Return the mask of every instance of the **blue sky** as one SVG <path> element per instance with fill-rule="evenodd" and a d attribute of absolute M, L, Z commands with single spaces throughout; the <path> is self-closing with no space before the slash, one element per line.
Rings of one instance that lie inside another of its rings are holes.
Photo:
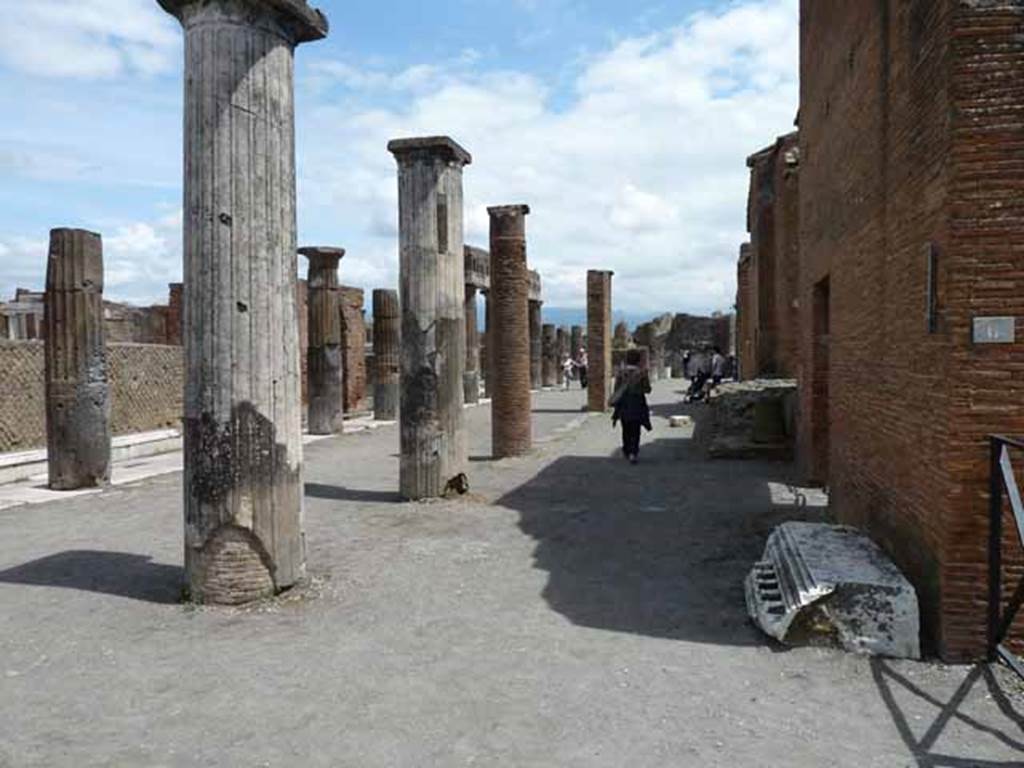
<path fill-rule="evenodd" d="M 395 169 L 384 144 L 395 135 L 450 133 L 473 153 L 475 162 L 466 170 L 467 242 L 487 245 L 486 205 L 527 202 L 533 210 L 528 226 L 530 260 L 544 275 L 550 306 L 581 307 L 586 268 L 614 268 L 616 308 L 637 312 L 726 310 L 735 295 L 735 256 L 745 234 L 746 156 L 791 129 L 797 106 L 797 0 L 699 0 L 611 2 L 602 0 L 450 0 L 444 3 L 320 1 L 333 26 L 329 40 L 299 47 L 296 68 L 299 243 L 346 246 L 342 281 L 372 289 L 396 282 Z M 0 297 L 41 284 L 48 228 L 80 225 L 104 234 L 108 298 L 143 303 L 164 300 L 167 282 L 180 279 L 181 33 L 178 24 L 149 0 L 0 0 L 0 261 Z"/>

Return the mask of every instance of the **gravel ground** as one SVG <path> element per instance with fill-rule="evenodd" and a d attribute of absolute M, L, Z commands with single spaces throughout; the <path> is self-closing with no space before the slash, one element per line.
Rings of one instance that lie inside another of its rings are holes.
<path fill-rule="evenodd" d="M 741 581 L 774 524 L 787 519 L 822 519 L 824 510 L 792 500 L 786 464 L 704 462 L 683 430 L 669 430 L 665 416 L 675 411 L 676 381 L 656 386 L 657 420 L 638 467 L 615 455 L 616 436 L 605 417 L 581 418 L 581 393 L 544 393 L 535 399 L 536 452 L 525 459 L 489 461 L 489 407 L 471 409 L 471 494 L 456 501 L 410 504 L 397 500 L 397 431 L 394 427 L 314 443 L 305 450 L 310 584 L 283 597 L 245 610 L 195 609 L 179 604 L 181 569 L 180 475 L 169 475 L 87 497 L 0 512 L 0 766 L 615 766 L 1023 766 L 1024 703 L 1015 680 L 1002 670 L 871 660 L 822 649 L 785 650 L 766 641 L 745 619 Z"/>

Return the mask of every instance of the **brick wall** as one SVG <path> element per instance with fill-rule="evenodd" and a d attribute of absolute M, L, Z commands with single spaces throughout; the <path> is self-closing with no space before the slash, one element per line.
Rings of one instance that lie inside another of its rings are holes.
<path fill-rule="evenodd" d="M 1019 155 L 1024 139 L 1020 106 L 1024 80 L 1024 2 L 977 3 L 964 0 L 852 3 L 841 0 L 801 0 L 801 245 L 799 291 L 800 461 L 807 475 L 830 483 L 834 508 L 841 520 L 866 528 L 913 580 L 922 603 L 924 647 L 952 660 L 978 657 L 984 650 L 987 433 L 994 431 L 1024 432 L 1024 344 L 984 348 L 970 344 L 971 317 L 983 314 L 1024 314 L 1024 246 Z M 926 322 L 930 250 L 938 253 L 936 329 L 930 333 Z"/>
<path fill-rule="evenodd" d="M 132 344 L 109 344 L 108 349 L 112 399 L 112 427 L 115 435 L 179 426 L 183 407 L 184 360 L 181 347 Z M 5 373 L 0 379 L 0 452 L 27 450 L 46 446 L 44 388 L 44 348 L 41 342 L 0 342 L 0 369 Z"/>
<path fill-rule="evenodd" d="M 746 368 L 752 376 L 771 376 L 790 377 L 795 376 L 797 352 L 799 249 L 799 154 L 797 133 L 791 133 L 747 159 L 751 173 L 747 224 L 750 235 L 750 272 L 748 276 L 752 297 L 747 310 L 752 322 L 754 368 Z"/>

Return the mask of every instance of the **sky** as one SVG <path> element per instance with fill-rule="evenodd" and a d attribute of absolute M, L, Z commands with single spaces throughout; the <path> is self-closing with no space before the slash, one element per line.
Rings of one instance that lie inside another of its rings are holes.
<path fill-rule="evenodd" d="M 527 223 L 529 261 L 543 275 L 545 300 L 552 307 L 583 307 L 586 269 L 613 269 L 615 308 L 633 313 L 726 311 L 735 301 L 735 264 L 740 243 L 746 239 L 747 157 L 792 129 L 798 102 L 798 0 L 409 0 L 319 0 L 332 28 L 327 40 L 300 46 L 296 52 L 298 244 L 344 246 L 341 282 L 368 288 L 397 286 L 397 166 L 385 146 L 391 137 L 448 134 L 469 150 L 475 159 L 465 172 L 466 242 L 487 247 L 489 205 L 528 203 L 532 210 Z M 143 304 L 166 303 L 167 283 L 181 279 L 182 35 L 178 23 L 148 0 L 0 0 L 0 198 L 0 300 L 12 295 L 15 287 L 41 288 L 50 227 L 83 227 L 103 234 L 107 299 Z"/>

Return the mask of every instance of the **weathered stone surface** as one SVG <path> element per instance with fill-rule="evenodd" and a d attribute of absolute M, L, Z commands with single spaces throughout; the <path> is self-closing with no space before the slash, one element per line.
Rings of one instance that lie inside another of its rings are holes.
<path fill-rule="evenodd" d="M 557 347 L 557 330 L 554 324 L 542 324 L 542 386 L 548 387 L 556 386 L 558 382 Z"/>
<path fill-rule="evenodd" d="M 566 383 L 566 372 L 563 363 L 569 356 L 570 340 L 570 331 L 568 327 L 559 327 L 556 332 L 556 358 L 557 378 L 559 386 L 564 386 Z"/>
<path fill-rule="evenodd" d="M 304 574 L 299 321 L 296 305 L 297 256 L 295 199 L 294 46 L 324 36 L 328 28 L 324 16 L 299 0 L 161 0 L 161 6 L 179 18 L 185 31 L 185 198 L 184 247 L 186 387 L 184 430 L 185 458 L 185 569 L 192 598 L 200 602 L 241 603 L 293 585 Z"/>
<path fill-rule="evenodd" d="M 466 357 L 464 379 L 464 400 L 466 404 L 475 404 L 479 402 L 481 377 L 480 372 L 480 343 L 477 313 L 477 289 L 474 285 L 467 283 L 465 289 Z"/>
<path fill-rule="evenodd" d="M 529 317 L 530 363 L 530 373 L 531 389 L 538 390 L 543 387 L 543 343 L 542 302 L 530 300 L 528 305 Z"/>
<path fill-rule="evenodd" d="M 400 337 L 401 317 L 397 291 L 381 289 L 373 291 L 373 307 L 374 323 L 373 328 L 374 370 L 374 402 L 375 420 L 392 421 L 397 420 L 399 403 Z"/>
<path fill-rule="evenodd" d="M 367 387 L 366 350 L 365 295 L 363 289 L 342 285 L 340 289 L 341 342 L 343 381 L 343 408 L 345 413 L 358 413 L 366 407 Z"/>
<path fill-rule="evenodd" d="M 111 446 L 111 405 L 103 311 L 103 270 L 102 241 L 98 234 L 76 229 L 53 229 L 51 233 L 46 275 L 46 289 L 44 301 L 46 414 L 49 484 L 53 490 L 69 490 L 106 485 L 110 478 Z"/>
<path fill-rule="evenodd" d="M 529 305 L 530 283 L 527 261 L 525 222 L 530 209 L 524 205 L 490 207 L 491 297 L 493 303 L 491 337 L 493 346 L 492 361 L 494 380 L 492 387 L 492 453 L 495 458 L 519 456 L 529 452 L 532 446 L 532 424 L 530 382 L 531 352 L 529 325 Z"/>
<path fill-rule="evenodd" d="M 342 338 L 338 273 L 338 266 L 345 253 L 344 249 L 324 247 L 299 248 L 299 253 L 308 259 L 307 292 L 308 327 L 307 372 L 308 411 L 307 428 L 311 435 L 330 435 L 341 431 L 343 424 L 343 405 Z"/>
<path fill-rule="evenodd" d="M 388 146 L 398 162 L 401 313 L 402 311 L 400 492 L 405 499 L 439 498 L 456 485 L 464 487 L 468 458 L 464 419 L 464 376 L 466 351 L 462 167 L 472 162 L 468 153 L 448 137 L 431 137 L 391 141 Z"/>
<path fill-rule="evenodd" d="M 920 657 L 918 600 L 914 588 L 875 543 L 853 528 L 821 524 L 789 522 L 777 527 L 770 536 L 762 559 L 755 564 L 744 585 L 749 615 L 767 634 L 786 644 L 818 644 L 835 645 L 851 652 L 891 657 L 916 659 Z"/>
<path fill-rule="evenodd" d="M 796 426 L 797 383 L 793 380 L 767 379 L 724 384 L 715 389 L 710 396 L 710 413 L 706 426 L 702 426 L 701 442 L 706 441 L 709 458 L 786 460 L 792 458 Z"/>
<path fill-rule="evenodd" d="M 570 336 L 570 352 L 574 360 L 578 360 L 584 348 L 584 329 L 580 326 L 572 326 Z"/>
<path fill-rule="evenodd" d="M 588 322 L 587 329 L 588 369 L 588 410 L 595 412 L 604 412 L 608 407 L 608 400 L 611 394 L 612 360 L 612 326 L 611 322 L 612 306 L 612 271 L 590 270 L 587 277 Z"/>
<path fill-rule="evenodd" d="M 184 290 L 184 283 L 170 283 L 169 288 L 169 300 L 166 321 L 166 344 L 174 346 L 181 346 L 183 342 Z"/>

